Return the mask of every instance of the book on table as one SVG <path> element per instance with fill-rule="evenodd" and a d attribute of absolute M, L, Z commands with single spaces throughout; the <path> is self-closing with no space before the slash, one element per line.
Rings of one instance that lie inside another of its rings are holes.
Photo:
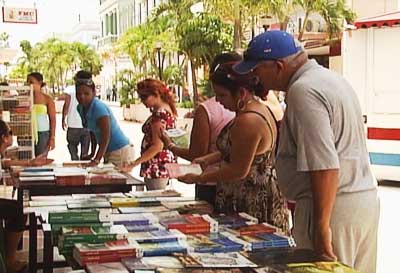
<path fill-rule="evenodd" d="M 138 198 L 131 197 L 127 197 L 119 198 L 121 197 L 117 197 L 115 198 L 111 198 L 110 201 L 113 207 L 143 207 L 160 206 L 161 202 L 158 200 L 152 197 Z"/>
<path fill-rule="evenodd" d="M 237 228 L 249 225 L 257 224 L 258 223 L 258 219 L 248 214 L 244 213 L 240 213 L 231 215 L 221 214 L 212 214 L 211 216 L 214 220 L 218 222 L 219 227 L 232 228 Z"/>
<path fill-rule="evenodd" d="M 255 271 L 258 273 L 270 272 L 273 273 L 302 273 L 306 272 L 319 273 L 361 273 L 344 264 L 339 262 L 325 261 L 320 261 L 318 262 L 299 263 L 279 264 L 275 264 L 268 266 L 256 269 Z"/>
<path fill-rule="evenodd" d="M 238 242 L 233 240 L 221 233 L 210 233 L 208 234 L 193 234 L 187 235 L 188 251 L 190 252 L 205 253 L 228 252 L 234 252 L 243 251 L 244 245 Z"/>
<path fill-rule="evenodd" d="M 150 224 L 140 225 L 125 223 L 124 225 L 128 231 L 128 232 L 132 233 L 139 232 L 147 232 L 154 231 L 165 230 L 165 227 L 164 227 L 159 224 Z M 120 223 L 122 222 L 117 222 Z"/>
<path fill-rule="evenodd" d="M 71 254 L 74 246 L 77 243 L 101 243 L 109 241 L 125 239 L 128 232 L 124 226 L 120 225 L 114 225 L 110 226 L 98 226 L 70 227 L 61 227 L 61 233 L 58 240 L 58 246 L 60 253 L 67 256 Z"/>
<path fill-rule="evenodd" d="M 168 189 L 166 190 L 154 190 L 146 191 L 138 192 L 140 191 L 130 192 L 129 194 L 130 196 L 138 198 L 149 197 L 179 197 L 182 195 L 176 191 L 172 189 Z"/>
<path fill-rule="evenodd" d="M 104 262 L 113 262 L 120 261 L 124 257 L 136 257 L 136 245 L 132 244 L 125 239 L 120 240 L 109 241 L 102 243 L 79 243 L 75 244 L 73 251 L 73 256 L 78 263 L 82 266 L 88 263 L 92 263 L 97 262 L 101 263 Z"/>
<path fill-rule="evenodd" d="M 184 214 L 208 214 L 212 213 L 213 209 L 213 208 L 210 204 L 205 201 L 197 200 L 193 200 L 195 201 L 163 201 L 162 204 L 165 207 L 170 210 L 177 210 L 179 213 Z"/>
<path fill-rule="evenodd" d="M 104 199 L 97 199 L 99 200 L 91 199 L 84 199 L 80 200 L 69 200 L 67 201 L 67 205 L 68 209 L 82 209 L 101 208 L 111 208 L 111 206 L 110 202 Z"/>
<path fill-rule="evenodd" d="M 89 264 L 86 266 L 88 273 L 129 273 L 129 272 L 121 262 L 111 262 L 107 263 Z"/>
<path fill-rule="evenodd" d="M 209 232 L 218 232 L 218 227 L 216 223 L 211 221 L 207 218 L 199 215 L 191 215 L 189 214 L 185 215 L 181 215 L 177 214 L 179 215 L 174 215 L 165 217 L 161 217 L 159 221 L 161 225 L 165 226 L 169 229 L 176 229 L 186 234 L 202 233 Z"/>
<path fill-rule="evenodd" d="M 238 236 L 245 235 L 254 235 L 262 233 L 274 233 L 280 230 L 278 228 L 267 223 L 260 223 L 258 224 L 247 224 L 243 226 L 228 228 L 224 229 L 231 233 Z"/>
<path fill-rule="evenodd" d="M 293 237 L 289 237 L 281 234 L 275 233 L 261 233 L 253 235 L 241 235 L 236 238 L 241 239 L 245 246 L 245 250 L 249 251 L 253 251 L 257 250 L 275 248 L 284 248 L 295 247 L 296 245 Z"/>
<path fill-rule="evenodd" d="M 114 214 L 114 213 L 109 215 L 109 219 L 116 224 L 131 225 L 138 225 L 153 224 L 158 223 L 159 220 L 154 214 L 150 213 L 144 213 L 124 214 Z"/>
<path fill-rule="evenodd" d="M 111 184 L 126 184 L 127 182 L 127 178 L 124 174 L 115 172 L 116 173 L 97 174 L 89 173 L 88 178 L 90 186 L 91 185 L 101 185 L 106 184 L 104 185 Z"/>
<path fill-rule="evenodd" d="M 57 211 L 52 211 L 48 213 L 48 223 L 53 224 L 71 223 L 92 222 L 96 223 L 101 222 L 110 222 L 111 209 L 89 209 L 87 210 L 79 210 Z"/>
<path fill-rule="evenodd" d="M 186 240 L 186 236 L 184 234 L 177 230 L 157 230 L 159 231 L 140 232 L 130 233 L 126 236 L 130 239 L 128 240 L 133 240 L 139 243 L 150 243 L 167 242 L 182 241 Z"/>
<path fill-rule="evenodd" d="M 125 214 L 146 213 L 163 212 L 165 212 L 169 211 L 166 207 L 162 206 L 152 206 L 150 207 L 121 207 L 118 209 L 120 213 Z"/>
<path fill-rule="evenodd" d="M 129 272 L 134 273 L 146 271 L 147 272 L 159 272 L 160 269 L 173 269 L 177 270 L 179 269 L 183 269 L 183 265 L 181 263 L 178 258 L 171 256 L 155 256 L 151 257 L 131 258 L 126 258 L 122 259 L 122 262 L 128 270 Z M 175 272 L 177 271 L 172 271 Z"/>
<path fill-rule="evenodd" d="M 139 257 L 154 256 L 158 256 L 171 255 L 175 253 L 186 253 L 187 251 L 187 245 L 185 241 L 168 241 L 166 242 L 156 242 L 142 243 L 138 243 L 138 249 L 137 256 Z"/>
<path fill-rule="evenodd" d="M 195 268 L 230 268 L 257 267 L 257 265 L 242 255 L 238 252 L 234 252 L 224 253 L 192 253 L 185 255 L 181 255 L 177 256 L 184 266 L 188 268 L 194 267 Z"/>

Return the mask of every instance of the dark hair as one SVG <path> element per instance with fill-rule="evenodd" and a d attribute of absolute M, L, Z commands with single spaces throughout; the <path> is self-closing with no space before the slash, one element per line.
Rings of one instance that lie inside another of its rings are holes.
<path fill-rule="evenodd" d="M 166 85 L 162 82 L 158 80 L 148 78 L 137 83 L 137 91 L 139 95 L 139 96 L 148 95 L 156 95 L 158 94 L 162 100 L 170 106 L 172 112 L 176 117 L 177 113 L 177 112 L 172 92 L 170 91 Z"/>
<path fill-rule="evenodd" d="M 9 84 L 7 82 L 3 81 L 4 82 L 0 82 L 0 86 L 9 86 Z"/>
<path fill-rule="evenodd" d="M 41 85 L 41 87 L 45 86 L 45 84 L 43 80 L 43 75 L 41 73 L 37 72 L 30 72 L 32 73 L 28 74 L 28 77 L 32 77 L 36 79 Z"/>
<path fill-rule="evenodd" d="M 210 79 L 213 84 L 219 85 L 230 91 L 232 94 L 236 95 L 240 88 L 245 88 L 250 91 L 260 98 L 265 99 L 266 93 L 261 83 L 255 76 L 250 74 L 246 75 L 239 75 L 233 70 L 233 66 L 239 62 L 227 62 L 229 63 L 222 64 L 215 68 L 215 71 L 211 74 Z"/>
<path fill-rule="evenodd" d="M 10 128 L 7 123 L 0 119 L 0 138 L 4 136 L 8 136 L 10 133 Z"/>
<path fill-rule="evenodd" d="M 75 84 L 76 86 L 76 90 L 78 90 L 78 87 L 81 85 L 85 85 L 94 89 L 95 91 L 95 85 L 92 79 L 92 73 L 88 71 L 83 70 L 79 70 L 74 77 Z"/>
<path fill-rule="evenodd" d="M 226 63 L 233 62 L 237 62 L 242 60 L 242 56 L 239 54 L 235 52 L 229 52 L 225 53 L 221 53 L 215 56 L 210 66 L 210 76 L 211 78 L 211 74 L 215 71 L 216 67 Z"/>

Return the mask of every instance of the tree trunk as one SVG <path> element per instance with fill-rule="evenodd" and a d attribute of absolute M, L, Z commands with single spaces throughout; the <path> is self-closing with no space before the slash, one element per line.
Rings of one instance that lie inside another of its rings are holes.
<path fill-rule="evenodd" d="M 287 27 L 290 19 L 287 15 L 282 23 L 281 21 L 280 24 L 280 30 L 285 31 L 287 31 Z"/>
<path fill-rule="evenodd" d="M 240 5 L 239 0 L 234 0 L 234 43 L 233 48 L 234 46 L 234 51 L 239 52 L 241 47 L 241 29 L 240 10 Z"/>
<path fill-rule="evenodd" d="M 194 63 L 192 59 L 190 59 L 191 67 L 192 82 L 193 88 L 193 97 L 194 107 L 195 109 L 198 103 L 198 95 L 197 84 L 196 73 L 196 69 Z"/>
<path fill-rule="evenodd" d="M 302 38 L 304 34 L 306 26 L 310 12 L 307 10 L 305 14 L 305 16 L 302 24 L 301 31 L 299 33 L 298 40 L 301 41 L 302 41 Z"/>

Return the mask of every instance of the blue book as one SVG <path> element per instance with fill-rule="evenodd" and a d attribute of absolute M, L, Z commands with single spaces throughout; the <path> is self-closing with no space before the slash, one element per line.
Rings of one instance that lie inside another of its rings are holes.
<path fill-rule="evenodd" d="M 198 234 L 188 235 L 188 242 L 189 248 L 188 246 L 189 251 L 193 252 L 204 253 L 231 252 L 235 252 L 243 250 L 243 244 L 238 243 L 223 235 L 218 233 L 212 233 L 208 234 Z"/>

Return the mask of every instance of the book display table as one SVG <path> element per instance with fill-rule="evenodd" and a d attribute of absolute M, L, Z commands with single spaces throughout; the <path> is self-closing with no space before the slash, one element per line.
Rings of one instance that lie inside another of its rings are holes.
<path fill-rule="evenodd" d="M 118 178 L 124 178 L 114 183 L 115 180 L 99 179 L 100 175 L 85 174 L 94 180 L 93 184 L 89 179 L 83 177 L 81 183 L 77 184 L 79 181 L 79 176 L 76 176 L 71 179 L 72 183 L 70 183 L 63 177 L 57 181 L 57 176 L 48 171 L 53 167 L 30 168 L 26 168 L 27 172 L 26 176 L 22 175 L 23 169 L 16 167 L 11 174 L 12 184 L 17 193 L 17 201 L 25 207 L 32 197 L 43 196 L 62 196 L 74 194 L 91 194 L 114 193 L 126 193 L 134 190 L 139 191 L 143 191 L 145 186 L 144 182 L 128 174 L 124 174 L 118 173 Z M 47 235 L 49 232 L 41 213 L 33 210 L 29 211 L 27 212 L 29 220 L 28 228 L 29 232 L 29 264 L 30 272 L 36 272 L 37 268 L 43 268 L 45 272 L 52 272 L 52 263 L 48 253 L 52 248 L 48 245 L 52 242 Z M 45 249 L 49 251 L 44 251 L 44 260 L 43 264 L 37 264 L 37 231 L 42 227 L 44 234 L 44 239 Z M 29 177 L 30 173 L 39 175 Z M 53 179 L 48 178 L 53 177 Z"/>
<path fill-rule="evenodd" d="M 339 263 L 327 262 L 310 250 L 296 249 L 293 238 L 281 233 L 279 229 L 266 223 L 258 223 L 257 219 L 244 213 L 233 215 L 213 214 L 210 206 L 205 201 L 197 201 L 190 197 L 183 197 L 173 190 L 160 191 L 140 192 L 105 194 L 76 194 L 59 196 L 59 198 L 34 198 L 27 209 L 30 213 L 30 273 L 42 268 L 44 273 L 49 273 L 59 267 L 72 267 L 75 273 L 136 273 L 140 272 L 153 273 L 171 272 L 178 273 L 202 273 L 206 272 L 241 273 L 319 272 L 314 269 L 325 269 L 321 272 L 334 272 L 355 273 L 352 269 Z M 44 235 L 43 263 L 36 263 L 37 253 L 37 231 L 41 227 Z M 65 261 L 54 261 L 54 246 L 65 257 Z"/>

